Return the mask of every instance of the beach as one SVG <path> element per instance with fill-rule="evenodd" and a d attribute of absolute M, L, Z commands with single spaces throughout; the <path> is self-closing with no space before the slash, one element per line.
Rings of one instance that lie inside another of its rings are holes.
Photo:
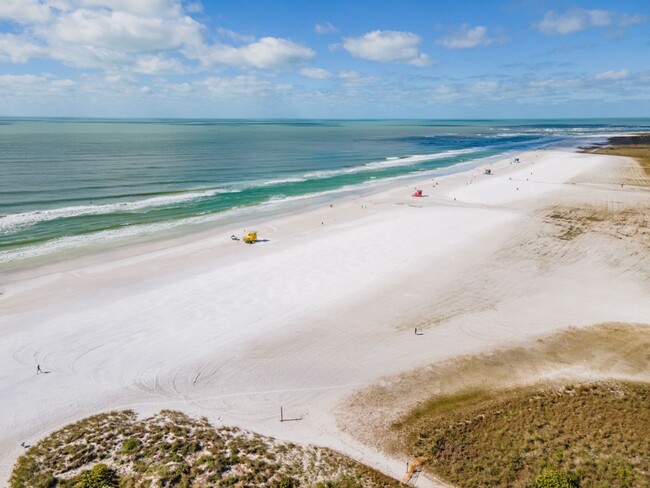
<path fill-rule="evenodd" d="M 584 231 L 577 234 L 555 221 L 573 209 L 631 209 L 632 217 L 650 206 L 647 188 L 634 183 L 621 186 L 617 178 L 634 170 L 636 163 L 628 158 L 555 149 L 523 152 L 496 162 L 450 175 L 400 183 L 264 220 L 243 221 L 160 242 L 132 245 L 5 275 L 0 283 L 0 420 L 0 478 L 6 479 L 25 442 L 31 443 L 63 425 L 93 413 L 129 408 L 146 415 L 167 407 L 207 418 L 215 424 L 233 425 L 293 442 L 331 447 L 398 479 L 404 475 L 405 460 L 389 458 L 352 435 L 354 419 L 345 419 L 346 429 L 341 428 L 340 406 L 347 396 L 384 378 L 455 357 L 525 342 L 570 327 L 584 327 L 603 322 L 650 323 L 650 265 L 647 251 L 635 248 L 638 225 L 612 226 L 610 233 Z M 250 246 L 230 238 L 255 229 L 261 241 Z M 435 485 L 435 480 L 421 478 L 419 486 Z M 424 190 L 421 198 L 411 196 L 416 187 Z M 561 239 L 547 237 L 557 230 Z"/>

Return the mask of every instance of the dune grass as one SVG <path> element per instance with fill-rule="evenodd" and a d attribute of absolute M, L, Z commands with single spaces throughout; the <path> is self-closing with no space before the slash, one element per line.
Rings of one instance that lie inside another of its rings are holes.
<path fill-rule="evenodd" d="M 340 412 L 342 426 L 347 422 L 350 433 L 394 456 L 402 456 L 419 463 L 425 472 L 458 486 L 560 487 L 565 486 L 650 486 L 650 445 L 646 439 L 650 432 L 650 324 L 608 323 L 585 328 L 571 328 L 536 340 L 526 345 L 498 349 L 487 353 L 456 358 L 390 378 L 356 393 Z M 604 379 L 594 384 L 594 378 Z"/>
<path fill-rule="evenodd" d="M 545 477 L 564 478 L 568 486 L 611 487 L 649 486 L 650 480 L 650 385 L 641 383 L 602 382 L 549 387 L 523 388 L 506 391 L 475 389 L 435 398 L 423 404 L 391 427 L 400 434 L 410 455 L 421 460 L 423 466 L 449 482 L 466 487 L 477 486 L 557 486 L 543 484 Z"/>
<path fill-rule="evenodd" d="M 29 449 L 17 461 L 10 479 L 11 488 L 39 488 L 60 487 L 64 488 L 125 487 L 183 487 L 216 486 L 291 488 L 298 487 L 335 488 L 398 487 L 399 483 L 332 450 L 310 446 L 304 447 L 232 428 L 214 428 L 205 419 L 195 420 L 175 411 L 163 411 L 148 419 L 138 420 L 133 411 L 120 411 L 93 416 L 70 425 L 52 434 Z"/>

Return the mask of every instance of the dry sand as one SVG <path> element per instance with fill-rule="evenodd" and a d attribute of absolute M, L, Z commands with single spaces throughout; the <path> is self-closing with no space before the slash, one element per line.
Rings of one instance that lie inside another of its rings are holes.
<path fill-rule="evenodd" d="M 482 168 L 419 183 L 427 198 L 409 197 L 414 185 L 402 185 L 255 225 L 265 242 L 250 246 L 229 239 L 251 223 L 164 243 L 135 246 L 2 277 L 0 287 L 0 478 L 6 479 L 24 441 L 34 442 L 50 431 L 97 411 L 131 408 L 144 413 L 173 408 L 287 440 L 330 446 L 397 478 L 403 477 L 407 460 L 388 457 L 340 429 L 335 414 L 338 405 L 354 391 L 376 383 L 379 379 L 458 356 L 523 342 L 560 329 L 614 321 L 650 324 L 650 274 L 647 220 L 650 197 L 646 187 L 616 185 L 616 175 L 635 163 L 627 158 L 557 151 L 537 151 L 518 155 L 522 164 L 492 163 L 493 176 L 484 175 Z M 618 224 L 593 217 L 605 211 L 633 216 L 618 219 Z M 580 217 L 581 227 L 574 228 L 574 213 L 592 209 Z M 279 422 L 280 406 L 295 421 Z M 418 487 L 436 484 L 430 479 L 420 478 Z M 36 376 L 37 363 L 48 373 Z M 345 425 L 354 432 L 354 418 Z"/>

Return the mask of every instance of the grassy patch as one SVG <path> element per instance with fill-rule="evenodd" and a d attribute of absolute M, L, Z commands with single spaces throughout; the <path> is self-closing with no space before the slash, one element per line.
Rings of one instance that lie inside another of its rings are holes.
<path fill-rule="evenodd" d="M 606 441 L 617 447 L 597 456 L 623 447 L 633 457 L 621 459 L 634 460 L 633 456 L 647 456 L 650 447 L 642 442 L 635 445 L 630 439 L 645 435 L 646 419 L 637 428 L 636 419 L 644 414 L 633 409 L 644 405 L 633 395 L 620 395 L 627 388 L 647 388 L 642 384 L 650 379 L 650 324 L 631 324 L 611 323 L 584 328 L 573 328 L 538 339 L 526 346 L 505 348 L 478 355 L 469 355 L 415 370 L 383 381 L 356 393 L 339 413 L 341 424 L 354 436 L 395 456 L 407 456 L 412 462 L 423 456 L 424 469 L 464 486 L 563 486 L 535 484 L 539 476 L 542 484 L 544 469 L 556 469 L 571 482 L 576 471 L 561 464 L 529 464 L 540 460 L 571 459 L 574 452 L 552 444 L 561 435 L 551 436 L 546 452 L 541 443 L 521 449 L 517 436 L 547 435 L 549 427 L 539 427 L 532 417 L 525 420 L 524 414 L 532 411 L 536 395 L 570 395 L 565 385 L 582 385 L 594 378 L 624 378 L 635 383 L 602 387 L 619 393 L 606 401 L 625 404 L 602 411 L 610 415 L 606 422 L 620 422 L 619 432 L 627 432 L 632 437 L 621 439 L 611 435 Z M 601 419 L 595 414 L 582 424 L 571 422 L 579 418 L 573 411 L 584 412 L 582 405 L 563 406 L 553 421 L 545 421 L 545 425 L 570 428 L 562 434 L 575 434 L 575 442 L 569 442 L 570 449 L 581 446 L 590 454 L 591 444 L 587 445 L 579 429 L 591 434 L 600 430 Z M 614 463 L 609 474 L 620 480 L 612 484 L 584 483 L 580 486 L 650 486 L 650 471 L 642 468 L 645 478 L 641 478 L 637 466 L 601 457 L 596 462 Z M 483 428 L 483 423 L 499 420 L 499 413 L 511 409 L 520 408 L 518 420 L 507 417 L 500 433 L 496 427 Z M 499 469 L 516 473 L 511 482 L 480 483 L 481 471 L 489 473 L 493 481 L 503 474 Z M 445 457 L 432 457 L 436 442 L 446 443 Z M 594 412 L 600 408 L 588 397 L 584 397 L 586 404 L 591 403 Z M 522 466 L 526 466 L 526 477 L 522 478 Z M 642 407 L 650 413 L 650 402 Z M 446 432 L 451 436 L 436 437 Z M 471 430 L 479 437 L 471 438 Z M 447 468 L 441 464 L 451 462 Z M 593 468 L 585 462 L 586 469 Z"/>
<path fill-rule="evenodd" d="M 475 388 L 471 388 L 454 394 L 446 395 L 435 397 L 429 400 L 409 413 L 407 417 L 393 424 L 393 428 L 399 428 L 413 424 L 434 415 L 440 415 L 456 411 L 462 408 L 467 408 L 485 401 L 493 396 L 487 390 Z"/>
<path fill-rule="evenodd" d="M 399 483 L 332 450 L 310 446 L 306 448 L 232 428 L 213 428 L 206 419 L 196 420 L 174 411 L 163 411 L 151 418 L 139 420 L 131 410 L 96 415 L 61 429 L 27 450 L 17 461 L 10 479 L 11 488 L 31 487 L 38 488 L 150 487 L 228 486 L 289 488 L 314 486 L 333 487 L 399 487 Z"/>
<path fill-rule="evenodd" d="M 650 385 L 639 383 L 605 382 L 542 388 L 524 388 L 488 393 L 484 391 L 464 392 L 435 399 L 416 409 L 393 426 L 404 440 L 403 447 L 408 454 L 421 460 L 424 467 L 451 482 L 464 486 L 601 486 L 616 487 L 645 486 L 650 478 L 650 414 Z"/>

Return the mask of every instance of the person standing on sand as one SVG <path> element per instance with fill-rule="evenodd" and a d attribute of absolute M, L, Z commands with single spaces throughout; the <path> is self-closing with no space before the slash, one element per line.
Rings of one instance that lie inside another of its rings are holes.
<path fill-rule="evenodd" d="M 40 365 L 41 364 L 37 365 L 37 375 L 42 373 L 42 371 Z"/>

